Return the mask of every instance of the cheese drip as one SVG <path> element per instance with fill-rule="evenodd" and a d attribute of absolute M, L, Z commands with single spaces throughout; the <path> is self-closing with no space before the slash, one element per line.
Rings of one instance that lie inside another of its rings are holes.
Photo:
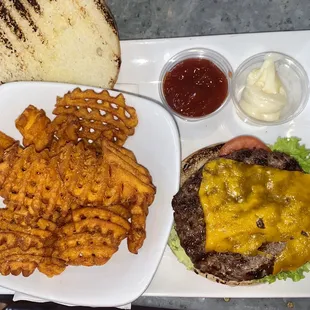
<path fill-rule="evenodd" d="M 299 172 L 285 171 L 268 167 L 246 164 L 226 159 L 218 159 L 205 164 L 203 171 L 203 177 L 199 191 L 199 196 L 205 217 L 206 227 L 206 250 L 210 251 L 238 253 L 248 255 L 268 255 L 258 250 L 264 243 L 277 242 L 285 242 L 285 247 L 281 254 L 276 258 L 273 273 L 276 274 L 281 271 L 295 270 L 310 260 L 310 175 Z"/>

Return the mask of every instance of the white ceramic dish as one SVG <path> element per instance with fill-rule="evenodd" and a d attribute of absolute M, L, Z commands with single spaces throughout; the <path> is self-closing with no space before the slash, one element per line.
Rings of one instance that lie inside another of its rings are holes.
<path fill-rule="evenodd" d="M 174 120 L 170 113 L 158 103 L 147 99 L 129 94 L 125 94 L 126 103 L 136 108 L 139 120 L 135 135 L 128 139 L 125 146 L 134 151 L 139 162 L 148 168 L 157 187 L 157 194 L 147 219 L 147 238 L 138 255 L 128 253 L 126 242 L 123 242 L 119 250 L 106 265 L 98 267 L 68 267 L 63 274 L 50 279 L 37 271 L 28 278 L 9 276 L 0 278 L 0 286 L 40 298 L 65 304 L 98 307 L 117 306 L 129 303 L 139 297 L 145 290 L 149 284 L 156 270 L 164 251 L 172 222 L 171 198 L 177 190 L 179 185 L 180 157 L 179 133 Z M 21 137 L 14 124 L 15 118 L 30 104 L 45 110 L 51 118 L 56 96 L 61 96 L 76 87 L 75 85 L 51 83 L 23 82 L 6 84 L 0 86 L 0 130 L 17 139 Z M 110 94 L 117 95 L 116 91 L 111 91 Z"/>
<path fill-rule="evenodd" d="M 286 32 L 234 35 L 213 36 L 156 40 L 128 41 L 122 42 L 122 52 L 123 58 L 121 74 L 118 83 L 124 84 L 129 83 L 136 84 L 140 94 L 159 100 L 158 84 L 160 73 L 164 65 L 172 56 L 185 49 L 199 47 L 203 47 L 215 50 L 224 56 L 231 64 L 234 70 L 246 59 L 255 54 L 266 51 L 278 51 L 290 55 L 300 62 L 310 77 L 310 44 L 309 40 L 310 31 L 300 31 L 298 32 Z M 144 294 L 148 296 L 218 297 L 245 298 L 278 297 L 310 297 L 310 273 L 300 282 L 294 283 L 290 280 L 277 282 L 271 285 L 263 285 L 248 287 L 230 287 L 211 282 L 186 270 L 182 264 L 178 263 L 171 251 L 167 248 L 152 283 Z M 237 135 L 249 133 L 259 137 L 268 143 L 273 143 L 278 136 L 298 136 L 310 149 L 310 107 L 309 103 L 301 114 L 292 121 L 280 126 L 267 127 L 263 126 L 258 128 L 243 123 L 236 114 L 231 100 L 218 114 L 211 118 L 206 120 L 192 123 L 177 119 L 181 135 L 183 158 L 202 147 L 218 142 L 227 140 Z"/>

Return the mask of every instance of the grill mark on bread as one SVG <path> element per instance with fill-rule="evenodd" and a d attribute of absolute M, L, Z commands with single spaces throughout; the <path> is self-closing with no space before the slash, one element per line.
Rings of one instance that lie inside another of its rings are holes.
<path fill-rule="evenodd" d="M 32 19 L 32 18 L 29 12 L 20 0 L 12 0 L 13 4 L 16 10 L 20 15 L 23 18 L 28 21 L 28 22 L 30 26 L 33 30 L 35 32 L 37 32 L 38 28 L 37 26 Z"/>
<path fill-rule="evenodd" d="M 3 2 L 0 2 L 0 19 L 2 19 L 10 30 L 14 33 L 16 37 L 20 40 L 26 41 L 26 39 L 24 34 L 17 23 L 12 16 L 9 11 L 5 6 Z"/>
<path fill-rule="evenodd" d="M 41 8 L 36 0 L 28 0 L 25 4 L 20 0 L 7 0 L 6 7 L 4 1 L 0 2 L 0 19 L 4 21 L 8 29 L 15 37 L 18 41 L 27 42 L 27 39 L 21 27 L 18 23 L 18 19 L 14 19 L 13 14 L 18 14 L 19 17 L 27 22 L 32 32 L 36 34 L 40 39 L 43 45 L 45 40 L 39 28 L 34 21 L 31 13 L 29 8 L 33 8 L 35 14 L 41 14 Z M 4 32 L 0 32 L 0 40 L 8 50 L 12 53 L 16 53 L 13 42 L 8 38 Z M 26 5 L 28 1 L 28 5 Z"/>
<path fill-rule="evenodd" d="M 27 0 L 28 2 L 33 8 L 35 12 L 35 13 L 40 14 L 41 14 L 41 9 L 39 3 L 35 0 Z"/>
<path fill-rule="evenodd" d="M 113 88 L 112 87 L 112 85 L 116 84 L 115 83 L 115 80 L 111 78 L 110 77 L 109 83 L 109 87 Z"/>
<path fill-rule="evenodd" d="M 12 44 L 6 36 L 5 33 L 4 34 L 1 30 L 0 33 L 0 43 L 4 44 L 5 47 L 13 53 L 15 51 Z"/>
<path fill-rule="evenodd" d="M 114 33 L 117 34 L 118 34 L 117 27 L 114 19 L 111 13 L 105 3 L 105 1 L 101 0 L 94 0 L 94 2 L 96 5 L 98 9 L 98 10 L 102 12 L 106 20 L 113 30 Z"/>
<path fill-rule="evenodd" d="M 118 69 L 120 69 L 121 65 L 121 58 L 115 54 L 114 53 L 115 62 L 117 63 Z"/>

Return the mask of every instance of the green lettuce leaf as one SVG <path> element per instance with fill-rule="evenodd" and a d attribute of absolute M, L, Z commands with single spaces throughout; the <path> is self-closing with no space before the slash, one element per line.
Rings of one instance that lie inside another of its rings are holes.
<path fill-rule="evenodd" d="M 304 273 L 305 272 L 309 272 L 310 270 L 310 262 L 308 262 L 294 271 L 285 271 L 281 272 L 276 275 L 270 275 L 263 278 L 259 280 L 259 282 L 264 283 L 270 283 L 270 284 L 274 282 L 278 279 L 279 280 L 285 280 L 289 278 L 293 280 L 291 281 L 297 282 L 300 280 L 305 278 Z"/>
<path fill-rule="evenodd" d="M 185 250 L 181 247 L 180 242 L 180 240 L 175 229 L 174 224 L 171 230 L 170 235 L 168 240 L 168 244 L 170 248 L 174 254 L 177 258 L 179 262 L 185 265 L 188 270 L 193 270 L 194 268 L 193 264 L 190 259 L 185 252 Z"/>
<path fill-rule="evenodd" d="M 308 149 L 303 145 L 300 144 L 300 139 L 296 137 L 292 137 L 290 138 L 278 138 L 276 142 L 271 148 L 273 151 L 275 150 L 283 152 L 288 154 L 295 158 L 299 163 L 304 171 L 308 173 L 310 172 L 310 149 Z"/>

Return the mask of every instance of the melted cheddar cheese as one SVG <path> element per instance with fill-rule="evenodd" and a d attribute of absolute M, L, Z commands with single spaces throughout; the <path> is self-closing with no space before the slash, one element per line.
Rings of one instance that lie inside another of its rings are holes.
<path fill-rule="evenodd" d="M 250 165 L 226 159 L 218 159 L 205 164 L 203 171 L 203 177 L 199 191 L 199 195 L 205 218 L 206 226 L 206 251 L 231 252 L 249 255 L 268 255 L 258 250 L 263 244 L 273 242 L 285 242 L 285 247 L 281 254 L 276 257 L 273 274 L 283 271 L 294 270 L 310 260 L 310 175 L 299 172 L 286 171 L 273 168 L 255 165 Z"/>

